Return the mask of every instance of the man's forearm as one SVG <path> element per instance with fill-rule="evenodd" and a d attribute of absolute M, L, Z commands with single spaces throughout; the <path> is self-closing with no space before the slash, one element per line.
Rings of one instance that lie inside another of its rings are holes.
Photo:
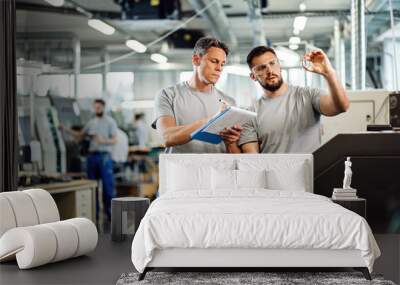
<path fill-rule="evenodd" d="M 113 138 L 107 139 L 105 140 L 104 144 L 111 145 L 113 145 L 117 143 L 117 138 L 115 137 L 111 137 Z"/>
<path fill-rule="evenodd" d="M 227 153 L 241 153 L 241 150 L 239 146 L 235 143 L 231 144 L 227 145 L 226 143 L 226 149 Z"/>
<path fill-rule="evenodd" d="M 164 130 L 162 135 L 164 139 L 164 142 L 167 147 L 184 144 L 190 141 L 191 139 L 191 133 L 198 129 L 200 127 L 207 123 L 209 120 L 209 118 L 205 118 L 194 122 L 192 124 L 181 126 L 177 126 L 169 127 Z"/>
<path fill-rule="evenodd" d="M 78 131 L 68 128 L 63 129 L 69 134 L 74 137 L 74 139 L 78 140 L 78 141 L 82 139 L 83 135 L 83 132 L 82 131 Z"/>
<path fill-rule="evenodd" d="M 349 101 L 347 97 L 346 92 L 343 86 L 339 81 L 337 77 L 336 72 L 333 70 L 328 73 L 325 77 L 326 80 L 328 84 L 332 101 L 336 109 L 337 113 L 346 112 L 349 107 Z"/>

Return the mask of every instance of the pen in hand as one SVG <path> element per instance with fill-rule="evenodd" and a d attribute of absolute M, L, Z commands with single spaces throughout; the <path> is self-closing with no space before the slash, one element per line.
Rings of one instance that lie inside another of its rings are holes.
<path fill-rule="evenodd" d="M 221 103 L 219 108 L 219 112 L 223 112 L 227 107 L 228 109 L 229 105 L 226 101 L 222 99 L 218 99 L 219 102 Z"/>
<path fill-rule="evenodd" d="M 208 122 L 214 118 L 218 116 L 223 112 L 229 107 L 229 105 L 226 101 L 222 99 L 218 99 L 218 102 L 222 104 L 219 104 L 218 112 L 217 112 L 212 116 L 207 119 L 207 123 Z"/>

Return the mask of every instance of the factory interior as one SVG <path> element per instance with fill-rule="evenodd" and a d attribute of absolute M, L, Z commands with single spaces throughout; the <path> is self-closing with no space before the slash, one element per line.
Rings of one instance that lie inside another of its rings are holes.
<path fill-rule="evenodd" d="M 1 0 L 0 60 L 2 67 L 0 78 L 1 141 L 0 146 L 0 194 L 29 189 L 44 189 L 52 196 L 59 213 L 58 221 L 82 217 L 92 222 L 98 234 L 97 247 L 85 255 L 24 270 L 19 269 L 16 260 L 0 263 L 0 284 L 137 284 L 125 275 L 135 271 L 131 259 L 132 238 L 138 226 L 134 216 L 122 216 L 126 238 L 118 243 L 112 237 L 115 210 L 110 199 L 129 197 L 148 199 L 150 205 L 158 199 L 160 156 L 170 148 L 154 123 L 158 118 L 155 108 L 157 95 L 164 89 L 191 80 L 194 71 L 193 48 L 201 37 L 214 37 L 230 48 L 217 82 L 212 86 L 235 100 L 238 108 L 246 109 L 263 96 L 264 89 L 250 76 L 251 71 L 245 59 L 255 46 L 267 46 L 273 48 L 279 61 L 283 81 L 295 86 L 329 89 L 324 76 L 305 70 L 303 55 L 319 49 L 327 56 L 347 94 L 349 106 L 346 112 L 336 116 L 321 116 L 321 134 L 319 147 L 313 151 L 313 193 L 331 198 L 333 187 L 340 187 L 343 180 L 343 162 L 348 155 L 353 163 L 353 184 L 360 197 L 366 199 L 366 218 L 382 254 L 374 264 L 374 272 L 392 284 L 400 284 L 400 0 L 334 0 L 330 1 L 300 0 Z M 112 138 L 98 137 L 94 118 L 100 114 L 107 119 L 106 133 L 111 130 Z M 105 154 L 109 156 L 109 164 L 100 166 L 95 159 Z M 4 207 L 1 211 L 2 225 L 7 224 Z M 0 238 L 0 258 L 3 244 Z"/>

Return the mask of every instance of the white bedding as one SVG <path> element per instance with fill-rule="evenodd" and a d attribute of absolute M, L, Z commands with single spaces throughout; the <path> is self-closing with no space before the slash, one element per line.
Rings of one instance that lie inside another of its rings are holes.
<path fill-rule="evenodd" d="M 362 217 L 332 202 L 328 198 L 310 193 L 295 191 L 284 191 L 260 189 L 244 189 L 240 191 L 226 191 L 218 190 L 218 192 L 191 191 L 167 193 L 153 202 L 141 222 L 132 244 L 132 261 L 136 269 L 141 273 L 152 258 L 155 249 L 175 248 L 257 248 L 322 249 L 359 249 L 367 267 L 372 271 L 374 260 L 380 256 L 380 252 L 369 226 Z"/>

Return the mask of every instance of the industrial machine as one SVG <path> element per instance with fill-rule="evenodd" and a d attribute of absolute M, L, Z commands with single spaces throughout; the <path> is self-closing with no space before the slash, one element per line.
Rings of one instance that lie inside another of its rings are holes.
<path fill-rule="evenodd" d="M 81 112 L 77 103 L 75 99 L 73 98 L 62 97 L 50 94 L 49 95 L 50 100 L 52 105 L 57 112 L 59 121 L 65 126 L 69 128 L 78 129 L 83 127 L 82 121 L 80 116 Z M 62 138 L 63 138 L 66 150 L 66 166 L 67 172 L 82 172 L 83 168 L 83 157 L 80 155 L 84 153 L 82 147 L 83 144 L 78 143 L 73 137 L 69 135 L 65 132 L 62 132 Z"/>
<path fill-rule="evenodd" d="M 379 132 L 344 134 L 339 134 L 323 145 L 313 153 L 314 157 L 314 193 L 330 197 L 332 193 L 333 188 L 342 186 L 344 174 L 344 162 L 347 156 L 351 156 L 353 174 L 351 186 L 357 189 L 357 194 L 362 198 L 367 199 L 367 220 L 371 227 L 374 233 L 400 233 L 400 184 L 399 180 L 400 158 L 400 132 Z"/>
<path fill-rule="evenodd" d="M 35 125 L 42 148 L 43 158 L 43 164 L 45 172 L 50 173 L 66 173 L 66 150 L 63 138 L 58 128 L 59 124 L 57 110 L 51 105 L 50 98 L 46 96 L 35 96 L 35 102 L 34 106 L 35 110 Z"/>
<path fill-rule="evenodd" d="M 168 0 L 160 1 L 138 0 L 134 1 L 124 0 L 115 0 L 113 1 L 121 6 L 122 18 L 139 20 L 144 19 L 179 19 L 181 15 L 181 5 L 179 0 Z"/>
<path fill-rule="evenodd" d="M 390 123 L 389 114 L 389 92 L 385 90 L 365 90 L 359 91 L 347 91 L 350 102 L 350 107 L 346 112 L 334 117 L 328 117 L 322 116 L 321 121 L 323 129 L 322 132 L 322 142 L 323 144 L 327 142 L 338 134 L 345 133 L 365 132 L 368 125 L 385 125 Z"/>
<path fill-rule="evenodd" d="M 389 95 L 390 101 L 390 123 L 393 128 L 400 129 L 400 92 L 394 92 Z"/>
<path fill-rule="evenodd" d="M 362 91 L 349 91 L 348 95 L 351 103 L 347 112 L 334 117 L 322 117 L 323 132 L 322 139 L 322 146 L 314 152 L 314 193 L 330 197 L 334 187 L 342 187 L 344 166 L 344 162 L 347 156 L 351 156 L 353 173 L 353 181 L 352 186 L 358 190 L 358 195 L 367 200 L 367 220 L 371 226 L 374 233 L 400 233 L 400 194 L 399 190 L 400 184 L 398 177 L 400 166 L 400 132 L 391 131 L 392 125 L 396 120 L 396 107 L 393 101 L 396 95 L 384 90 L 366 90 Z"/>

